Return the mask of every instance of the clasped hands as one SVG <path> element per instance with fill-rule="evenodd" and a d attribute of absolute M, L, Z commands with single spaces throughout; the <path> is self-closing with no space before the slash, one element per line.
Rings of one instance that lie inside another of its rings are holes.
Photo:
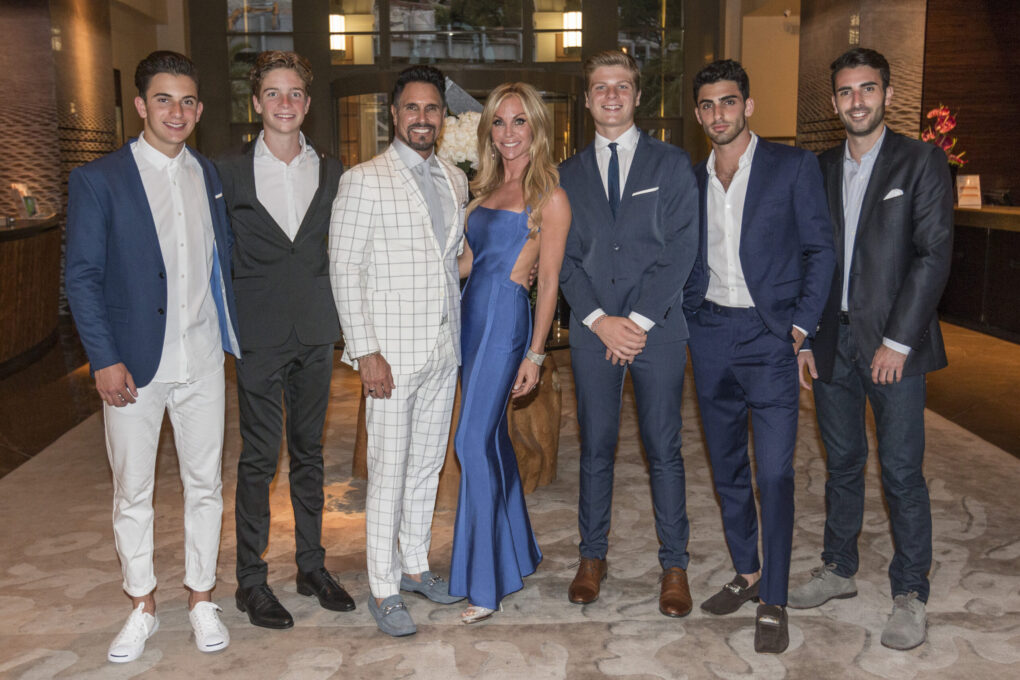
<path fill-rule="evenodd" d="M 637 324 L 628 317 L 614 316 L 607 316 L 599 318 L 592 324 L 595 334 L 606 346 L 606 359 L 617 365 L 630 364 L 643 349 L 647 340 L 647 333 Z"/>

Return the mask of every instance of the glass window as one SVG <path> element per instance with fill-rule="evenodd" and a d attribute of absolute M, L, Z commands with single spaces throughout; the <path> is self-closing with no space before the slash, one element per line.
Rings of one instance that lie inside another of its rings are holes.
<path fill-rule="evenodd" d="M 539 62 L 575 62 L 580 61 L 582 38 L 583 13 L 581 0 L 535 0 L 534 4 L 533 25 L 535 33 L 535 46 L 534 61 Z"/>
<path fill-rule="evenodd" d="M 636 113 L 638 117 L 674 117 L 681 116 L 684 92 L 683 63 L 683 27 L 682 0 L 659 0 L 654 2 L 621 3 L 618 42 L 620 49 L 632 55 L 641 69 L 641 103 Z"/>
<path fill-rule="evenodd" d="M 518 31 L 498 31 L 478 32 L 456 31 L 441 31 L 439 32 L 407 33 L 391 33 L 391 58 L 394 63 L 464 62 L 471 63 L 522 62 L 522 34 Z"/>
<path fill-rule="evenodd" d="M 330 0 L 329 24 L 331 61 L 332 65 L 347 65 L 374 64 L 379 54 L 379 24 L 378 19 L 379 9 L 377 0 Z"/>
<path fill-rule="evenodd" d="M 227 32 L 252 33 L 276 32 L 289 33 L 293 32 L 293 19 L 292 0 L 227 0 L 227 7 L 228 14 L 227 27 Z"/>
<path fill-rule="evenodd" d="M 522 28 L 523 0 L 390 0 L 390 25 L 392 31 L 447 30 L 466 30 Z"/>
<path fill-rule="evenodd" d="M 383 93 L 368 94 L 343 97 L 337 99 L 340 147 L 340 160 L 345 168 L 350 168 L 359 163 L 369 160 L 384 150 L 389 143 L 390 127 L 389 107 L 387 103 L 388 95 Z"/>

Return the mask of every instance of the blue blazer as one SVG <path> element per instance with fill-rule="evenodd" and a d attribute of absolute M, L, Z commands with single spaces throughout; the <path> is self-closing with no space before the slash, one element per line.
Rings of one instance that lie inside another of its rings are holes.
<path fill-rule="evenodd" d="M 627 316 L 632 310 L 656 323 L 646 338 L 649 345 L 686 340 L 689 334 L 681 308 L 684 288 L 698 249 L 698 217 L 697 188 L 687 152 L 641 133 L 615 220 L 612 214 L 596 161 L 593 143 L 560 165 L 560 181 L 570 200 L 572 218 L 560 279 L 561 288 L 572 310 L 570 341 L 571 347 L 604 350 L 602 342 L 580 322 L 599 307 L 612 316 Z"/>
<path fill-rule="evenodd" d="M 778 337 L 792 341 L 792 326 L 797 325 L 813 337 L 825 305 L 835 265 L 832 231 L 822 177 L 816 157 L 808 151 L 759 139 L 751 165 L 742 218 L 739 256 L 746 283 L 755 307 L 769 330 Z M 707 193 L 709 180 L 706 159 L 695 167 L 700 197 L 700 243 L 699 254 L 685 291 L 685 312 L 694 314 L 704 301 L 709 279 L 706 255 L 707 241 Z"/>
<path fill-rule="evenodd" d="M 70 175 L 66 245 L 66 292 L 78 331 L 89 358 L 92 372 L 123 361 L 139 388 L 150 383 L 161 360 L 166 324 L 167 285 L 165 268 L 155 226 L 139 171 L 130 147 L 131 140 L 115 152 L 73 170 Z M 219 178 L 211 162 L 189 148 L 203 169 L 214 232 L 213 272 L 210 281 L 218 313 L 223 349 L 239 357 L 237 319 L 230 273 L 232 238 Z"/>

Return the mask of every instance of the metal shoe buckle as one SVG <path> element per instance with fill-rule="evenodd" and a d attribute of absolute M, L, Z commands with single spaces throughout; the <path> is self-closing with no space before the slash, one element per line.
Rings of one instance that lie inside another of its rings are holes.
<path fill-rule="evenodd" d="M 774 616 L 770 615 L 763 615 L 758 617 L 758 621 L 763 624 L 778 626 L 780 622 L 778 618 Z"/>
<path fill-rule="evenodd" d="M 394 604 L 388 605 L 382 608 L 383 614 L 385 616 L 389 615 L 391 612 L 399 610 L 406 609 L 406 606 L 404 602 L 399 602 Z"/>
<path fill-rule="evenodd" d="M 723 587 L 729 590 L 733 595 L 740 596 L 744 591 L 746 589 L 738 585 L 732 583 L 728 583 Z"/>

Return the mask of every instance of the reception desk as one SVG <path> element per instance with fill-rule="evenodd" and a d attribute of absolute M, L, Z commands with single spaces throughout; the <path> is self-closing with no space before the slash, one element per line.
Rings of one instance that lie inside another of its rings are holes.
<path fill-rule="evenodd" d="M 0 227 L 0 377 L 5 376 L 36 359 L 56 341 L 57 333 L 61 240 L 60 219 L 56 214 L 44 218 L 15 220 L 13 227 Z"/>
<path fill-rule="evenodd" d="M 1020 289 L 1020 207 L 991 206 L 978 209 L 956 208 L 954 246 L 951 274 L 938 310 L 947 320 L 962 323 L 980 330 L 1014 339 L 1020 336 L 1020 305 L 1017 300 Z"/>

